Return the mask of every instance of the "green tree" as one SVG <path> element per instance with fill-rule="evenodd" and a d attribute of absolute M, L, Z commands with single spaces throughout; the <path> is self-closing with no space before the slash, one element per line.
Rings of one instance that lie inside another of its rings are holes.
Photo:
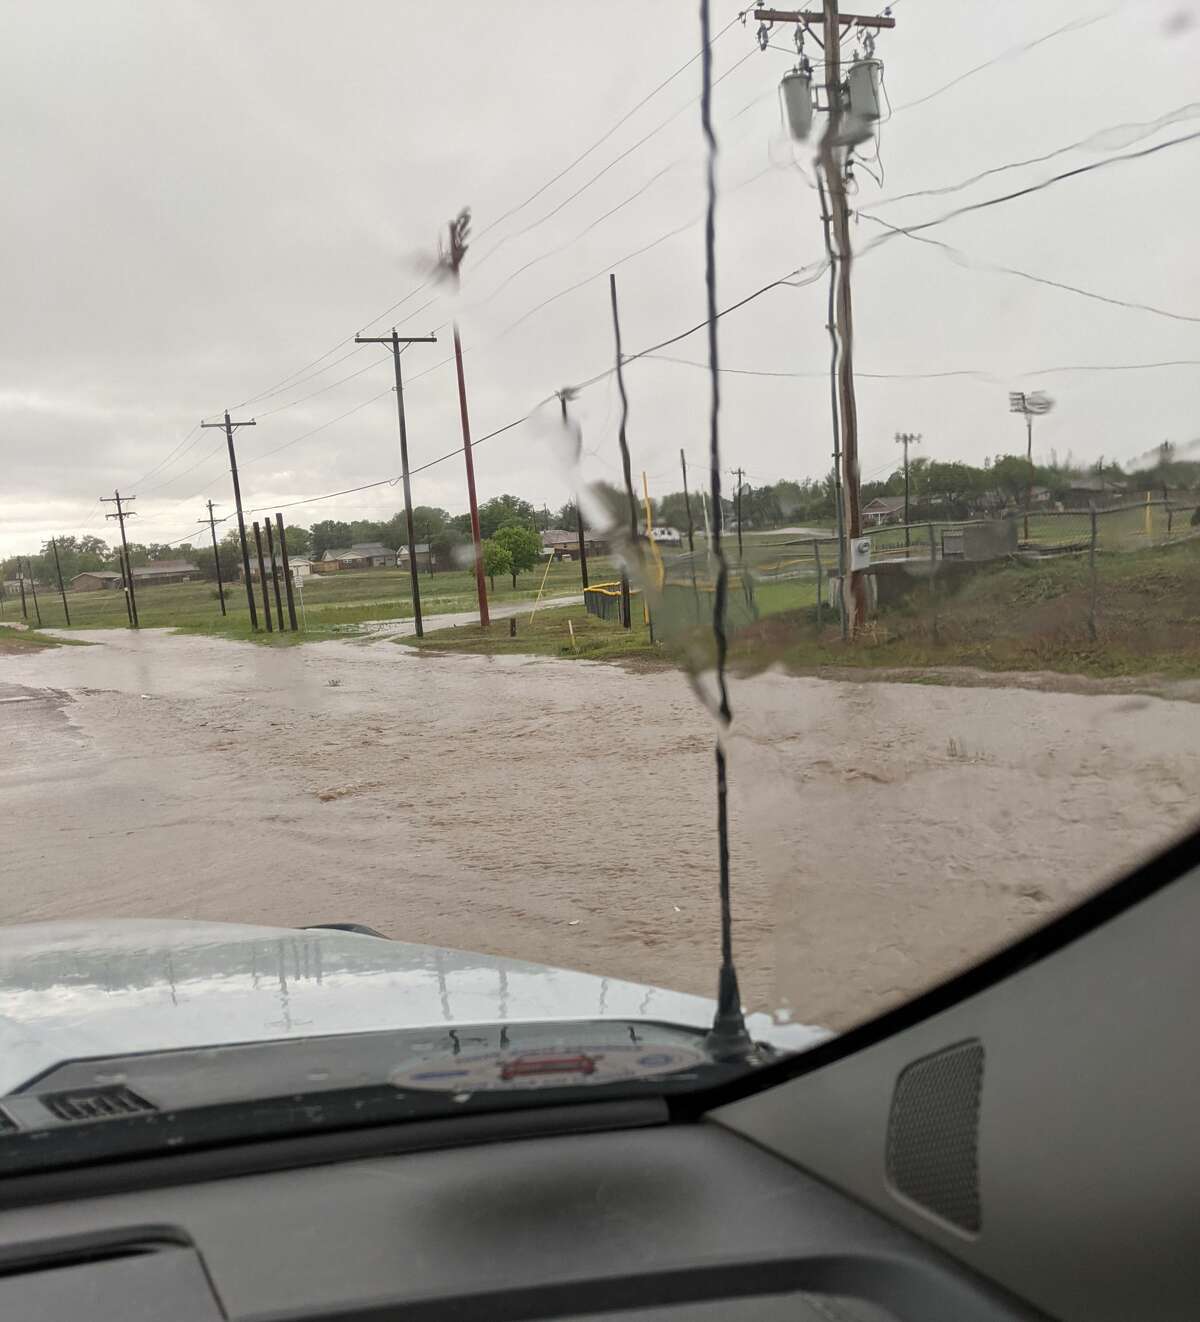
<path fill-rule="evenodd" d="M 517 575 L 534 567 L 541 557 L 541 542 L 537 533 L 530 528 L 516 523 L 511 523 L 503 526 L 496 531 L 492 540 L 507 552 L 511 562 L 506 572 L 512 576 L 514 590 L 517 586 Z"/>
<path fill-rule="evenodd" d="M 485 572 L 488 576 L 492 591 L 495 591 L 495 574 L 512 573 L 512 559 L 508 550 L 505 546 L 494 540 L 489 539 L 482 542 L 482 552 Z"/>
<path fill-rule="evenodd" d="M 536 512 L 531 503 L 510 494 L 504 494 L 484 502 L 479 508 L 479 514 L 481 537 L 490 538 L 505 524 L 517 524 L 532 528 L 536 526 Z"/>
<path fill-rule="evenodd" d="M 331 520 L 315 522 L 311 528 L 310 553 L 314 559 L 319 559 L 327 549 L 348 547 L 353 539 L 350 523 Z"/>
<path fill-rule="evenodd" d="M 285 525 L 285 535 L 287 548 L 289 556 L 307 556 L 310 552 L 312 539 L 309 529 L 296 525 Z"/>
<path fill-rule="evenodd" d="M 458 527 L 448 522 L 441 530 L 434 533 L 430 539 L 430 544 L 435 564 L 456 568 L 473 565 L 472 554 L 469 548 L 471 539 L 468 533 L 461 532 Z"/>

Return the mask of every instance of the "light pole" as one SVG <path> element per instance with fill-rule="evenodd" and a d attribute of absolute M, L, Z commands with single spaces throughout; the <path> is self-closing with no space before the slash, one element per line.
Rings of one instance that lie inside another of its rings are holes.
<path fill-rule="evenodd" d="M 1032 453 L 1032 420 L 1035 415 L 1044 415 L 1054 407 L 1054 401 L 1042 392 L 1027 393 L 1019 391 L 1009 393 L 1010 412 L 1021 414 L 1025 417 L 1027 432 L 1027 454 L 1028 474 L 1024 529 L 1025 540 L 1029 541 L 1029 511 L 1032 501 L 1033 472 Z"/>

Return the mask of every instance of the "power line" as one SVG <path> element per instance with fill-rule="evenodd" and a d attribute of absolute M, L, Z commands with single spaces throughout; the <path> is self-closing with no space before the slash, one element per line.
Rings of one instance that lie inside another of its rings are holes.
<path fill-rule="evenodd" d="M 1042 155 L 1005 163 L 982 171 L 958 183 L 901 194 L 874 202 L 872 206 L 876 208 L 918 198 L 943 196 L 966 189 L 993 175 L 1044 163 L 1075 151 L 1103 147 L 1105 142 L 1119 136 L 1125 140 L 1113 144 L 1113 148 L 1128 145 L 1150 135 L 1171 124 L 1200 116 L 1200 102 L 1193 102 L 1177 108 L 1150 121 L 1127 123 L 1100 130 L 1074 142 Z"/>
<path fill-rule="evenodd" d="M 947 243 L 892 226 L 881 219 L 864 213 L 859 213 L 892 232 L 884 238 L 900 235 L 933 247 L 957 265 L 1006 274 L 1098 302 L 1131 310 L 1143 311 L 1172 320 L 1200 324 L 1200 316 L 1179 313 L 1142 302 L 1121 299 L 1016 268 L 971 257 L 963 251 Z M 873 244 L 863 251 L 871 251 Z"/>
<path fill-rule="evenodd" d="M 1081 30 L 1114 15 L 1122 6 L 1118 6 L 1098 12 L 1089 17 L 1073 20 L 1033 40 L 1011 48 L 977 65 L 925 95 L 895 108 L 893 114 L 924 104 L 984 70 L 1008 59 L 1020 57 L 1041 45 L 1069 32 Z"/>

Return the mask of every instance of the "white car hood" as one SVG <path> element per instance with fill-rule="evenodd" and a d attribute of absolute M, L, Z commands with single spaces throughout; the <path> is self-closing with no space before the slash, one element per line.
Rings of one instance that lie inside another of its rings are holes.
<path fill-rule="evenodd" d="M 657 1021 L 704 1029 L 712 1022 L 713 1002 L 707 998 L 510 959 L 328 930 L 304 930 L 187 921 L 113 920 L 22 925 L 0 929 L 0 1095 L 9 1093 L 65 1061 L 172 1049 L 463 1023 L 473 1024 L 607 1018 Z M 782 1049 L 801 1050 L 829 1036 L 826 1030 L 755 1015 L 748 1020 L 752 1036 Z"/>

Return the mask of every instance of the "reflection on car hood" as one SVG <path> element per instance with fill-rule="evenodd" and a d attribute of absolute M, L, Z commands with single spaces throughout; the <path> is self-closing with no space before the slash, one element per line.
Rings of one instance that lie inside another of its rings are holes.
<path fill-rule="evenodd" d="M 573 1019 L 645 1019 L 704 1029 L 712 1022 L 713 1003 L 707 998 L 510 959 L 335 931 L 165 920 L 115 920 L 24 925 L 0 929 L 0 1096 L 64 1061 L 170 1049 L 460 1023 L 528 1022 Z M 787 1050 L 800 1050 L 829 1035 L 823 1030 L 796 1024 L 776 1025 L 768 1015 L 754 1015 L 748 1024 L 755 1038 Z"/>

